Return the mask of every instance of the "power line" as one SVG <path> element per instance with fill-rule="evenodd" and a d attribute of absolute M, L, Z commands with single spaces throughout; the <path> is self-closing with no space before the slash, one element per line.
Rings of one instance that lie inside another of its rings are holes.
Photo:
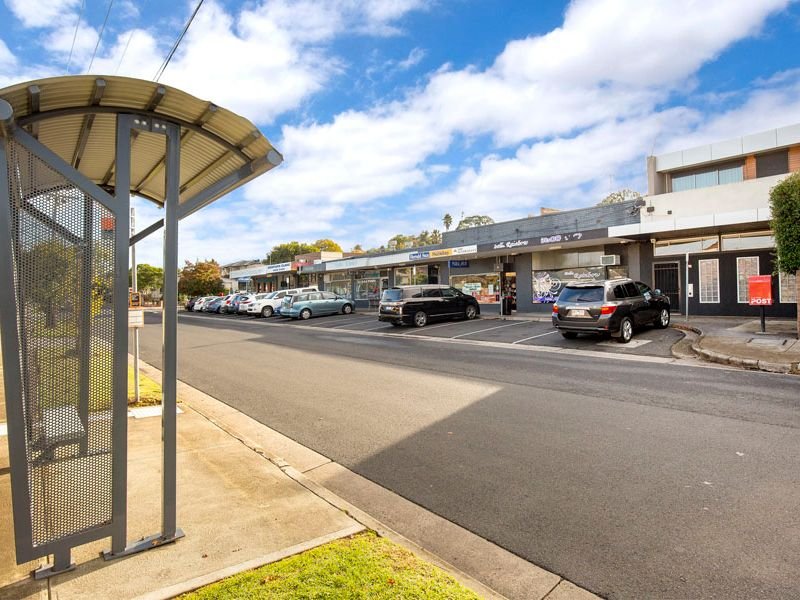
<path fill-rule="evenodd" d="M 204 0 L 200 0 L 187 22 L 182 32 L 178 37 L 168 55 L 154 77 L 155 82 L 159 81 L 177 49 L 192 23 L 195 17 L 203 3 Z"/>
<path fill-rule="evenodd" d="M 127 41 L 126 45 L 121 56 L 117 66 L 114 73 L 116 75 L 120 68 L 125 56 L 127 52 L 133 36 L 137 29 L 132 29 Z"/>
<path fill-rule="evenodd" d="M 103 24 L 99 33 L 97 43 L 94 50 L 89 66 L 87 69 L 87 73 L 90 72 L 102 38 L 113 4 L 113 0 L 110 0 L 105 18 Z"/>
<path fill-rule="evenodd" d="M 80 24 L 85 6 L 85 0 L 82 0 L 80 9 L 74 32 L 71 48 L 69 53 L 68 62 L 66 69 L 68 75 L 70 69 L 72 56 L 75 46 Z"/>

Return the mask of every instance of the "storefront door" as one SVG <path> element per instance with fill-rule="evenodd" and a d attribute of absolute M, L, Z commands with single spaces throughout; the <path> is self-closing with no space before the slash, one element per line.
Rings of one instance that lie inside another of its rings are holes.
<path fill-rule="evenodd" d="M 653 263 L 653 288 L 660 289 L 662 293 L 669 297 L 672 311 L 680 311 L 680 264 L 676 262 Z"/>

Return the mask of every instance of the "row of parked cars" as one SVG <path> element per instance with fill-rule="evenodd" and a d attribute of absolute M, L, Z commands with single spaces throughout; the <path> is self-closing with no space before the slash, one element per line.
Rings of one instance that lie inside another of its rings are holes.
<path fill-rule="evenodd" d="M 647 325 L 665 328 L 670 324 L 670 299 L 659 290 L 651 288 L 642 282 L 624 278 L 606 280 L 569 283 L 565 285 L 552 308 L 552 323 L 565 338 L 572 339 L 582 333 L 613 337 L 622 344 L 631 341 L 635 329 Z M 394 326 L 411 325 L 422 327 L 432 320 L 460 318 L 473 319 L 480 315 L 480 307 L 476 299 L 455 288 L 444 285 L 414 285 L 389 288 L 383 292 L 379 308 L 379 321 L 390 323 Z"/>
<path fill-rule="evenodd" d="M 316 286 L 305 287 L 264 293 L 241 293 L 222 296 L 211 296 L 192 298 L 186 304 L 186 309 L 190 311 L 223 314 L 245 314 L 258 317 L 271 317 L 276 315 L 306 320 L 314 316 L 321 316 L 335 314 L 350 314 L 355 310 L 351 300 L 331 292 L 320 291 Z"/>

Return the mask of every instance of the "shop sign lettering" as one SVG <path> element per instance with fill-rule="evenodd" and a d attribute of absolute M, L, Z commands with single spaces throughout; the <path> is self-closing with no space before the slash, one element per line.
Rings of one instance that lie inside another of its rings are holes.
<path fill-rule="evenodd" d="M 434 250 L 430 251 L 430 257 L 441 257 L 448 256 L 452 255 L 452 249 L 442 249 L 438 250 Z"/>
<path fill-rule="evenodd" d="M 411 260 L 421 260 L 426 259 L 430 257 L 430 253 L 428 251 L 424 251 L 422 252 L 417 252 L 411 253 L 408 255 L 408 259 Z"/>
<path fill-rule="evenodd" d="M 470 260 L 450 260 L 449 263 L 449 267 L 452 268 L 468 268 L 470 264 Z"/>
<path fill-rule="evenodd" d="M 479 247 L 475 244 L 473 245 L 464 246 L 460 247 L 456 247 L 452 249 L 452 255 L 459 255 L 477 253 Z"/>
<path fill-rule="evenodd" d="M 493 249 L 511 249 L 521 247 L 528 246 L 529 240 L 518 239 L 513 241 L 507 241 L 496 243 L 494 244 Z"/>

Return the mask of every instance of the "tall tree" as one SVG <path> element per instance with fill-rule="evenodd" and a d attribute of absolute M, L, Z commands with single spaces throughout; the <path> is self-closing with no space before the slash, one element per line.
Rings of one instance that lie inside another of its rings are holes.
<path fill-rule="evenodd" d="M 351 252 L 357 254 L 361 254 L 365 252 L 361 244 L 356 244 L 351 250 Z"/>
<path fill-rule="evenodd" d="M 224 290 L 224 284 L 221 277 L 221 272 L 220 265 L 213 259 L 209 261 L 199 261 L 195 263 L 186 260 L 185 267 L 181 270 L 178 288 L 180 293 L 192 296 L 221 294 Z"/>
<path fill-rule="evenodd" d="M 447 232 L 448 231 L 452 225 L 453 220 L 452 216 L 448 213 L 446 213 L 443 217 L 442 222 Z"/>
<path fill-rule="evenodd" d="M 293 261 L 296 255 L 312 253 L 318 251 L 317 246 L 305 243 L 294 241 L 277 245 L 273 247 L 268 256 L 269 263 L 274 264 Z"/>
<path fill-rule="evenodd" d="M 343 250 L 339 244 L 332 240 L 327 238 L 315 241 L 313 245 L 316 246 L 319 251 L 339 252 L 343 252 Z"/>
<path fill-rule="evenodd" d="M 137 264 L 137 286 L 140 291 L 158 291 L 162 289 L 163 275 L 163 268 L 153 266 L 146 263 Z M 130 269 L 129 270 L 129 286 L 132 285 Z"/>
<path fill-rule="evenodd" d="M 779 272 L 795 276 L 795 289 L 797 304 L 797 338 L 800 339 L 800 172 L 795 172 L 777 184 L 770 192 L 770 203 L 772 216 L 771 227 L 774 233 Z"/>
<path fill-rule="evenodd" d="M 79 285 L 78 257 L 76 247 L 64 244 L 55 239 L 38 243 L 25 252 L 21 262 L 24 267 L 30 265 L 38 274 L 26 287 L 26 298 L 37 306 L 45 320 L 45 327 L 54 328 L 57 324 L 57 318 L 71 303 L 71 299 Z"/>
<path fill-rule="evenodd" d="M 490 217 L 485 215 L 473 215 L 464 217 L 460 220 L 456 228 L 457 230 L 461 230 L 479 226 L 493 224 L 494 220 Z"/>
<path fill-rule="evenodd" d="M 442 242 L 442 236 L 441 232 L 437 229 L 433 229 L 430 233 L 429 243 L 432 244 L 438 244 Z"/>
<path fill-rule="evenodd" d="M 625 188 L 611 193 L 598 203 L 597 206 L 601 206 L 613 204 L 626 201 L 640 199 L 641 195 L 639 192 Z"/>

